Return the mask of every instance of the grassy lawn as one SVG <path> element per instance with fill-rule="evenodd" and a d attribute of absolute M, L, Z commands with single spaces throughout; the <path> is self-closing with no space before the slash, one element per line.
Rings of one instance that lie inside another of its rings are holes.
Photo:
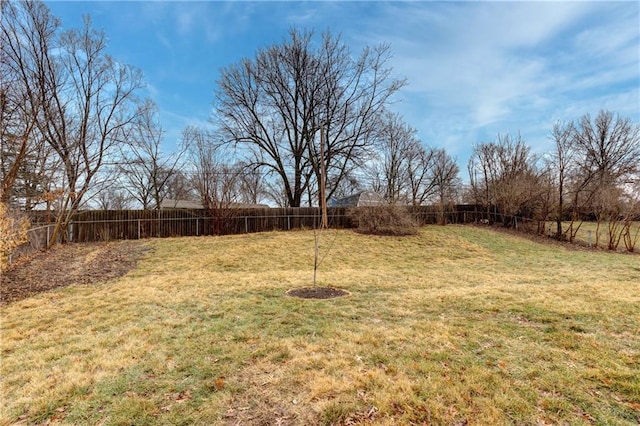
<path fill-rule="evenodd" d="M 328 300 L 300 300 L 283 295 L 287 290 L 312 284 L 313 234 L 308 231 L 231 236 L 149 240 L 152 250 L 129 275 L 103 284 L 65 288 L 1 307 L 1 423 L 130 424 L 355 424 L 369 422 L 383 424 L 637 424 L 640 420 L 640 256 L 568 250 L 474 227 L 424 227 L 417 237 L 370 237 L 347 231 L 330 231 L 323 236 L 321 250 L 333 249 L 319 269 L 319 283 L 349 290 L 351 296 Z"/>

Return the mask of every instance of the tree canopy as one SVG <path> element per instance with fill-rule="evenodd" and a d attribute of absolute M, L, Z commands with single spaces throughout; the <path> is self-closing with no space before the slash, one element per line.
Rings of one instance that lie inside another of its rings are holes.
<path fill-rule="evenodd" d="M 341 38 L 325 32 L 316 46 L 313 32 L 291 29 L 288 40 L 258 51 L 253 59 L 245 59 L 222 70 L 215 94 L 215 123 L 220 126 L 226 141 L 243 149 L 247 161 L 276 176 L 290 206 L 299 206 L 306 191 L 316 193 L 323 161 L 327 176 L 327 197 L 330 197 L 352 168 L 362 162 L 370 148 L 380 122 L 379 118 L 395 92 L 405 84 L 404 80 L 393 78 L 389 64 L 390 52 L 388 45 L 366 47 L 355 59 Z M 324 156 L 320 156 L 320 141 L 325 143 Z"/>

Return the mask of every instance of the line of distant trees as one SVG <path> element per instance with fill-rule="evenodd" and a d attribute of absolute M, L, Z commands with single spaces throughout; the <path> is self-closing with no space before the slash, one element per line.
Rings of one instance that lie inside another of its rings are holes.
<path fill-rule="evenodd" d="M 606 224 L 610 248 L 616 248 L 622 239 L 628 246 L 638 240 L 638 230 L 632 226 L 634 220 L 640 219 L 640 126 L 612 112 L 602 110 L 593 119 L 588 113 L 575 121 L 557 122 L 549 133 L 555 149 L 541 157 L 533 155 L 530 149 L 520 136 L 498 135 L 496 141 L 475 145 L 468 167 L 470 179 L 470 187 L 467 196 L 469 201 L 485 206 L 488 211 L 495 209 L 504 215 L 506 222 L 510 216 L 522 216 L 538 220 L 543 225 L 548 220 L 555 221 L 555 238 L 573 241 L 583 220 L 587 219 L 597 221 L 596 239 L 600 234 L 600 226 Z M 563 223 L 569 221 L 569 225 L 563 228 Z"/>
<path fill-rule="evenodd" d="M 504 215 L 556 221 L 556 237 L 573 240 L 578 225 L 563 228 L 564 219 L 576 224 L 587 216 L 603 223 L 622 223 L 638 215 L 640 147 L 638 124 L 605 110 L 592 119 L 588 114 L 573 122 L 557 123 L 549 134 L 556 148 L 546 156 L 535 156 L 520 135 L 498 135 L 494 141 L 476 144 L 468 165 L 469 185 L 463 185 L 457 161 L 443 149 L 428 147 L 419 140 L 415 129 L 389 110 L 390 102 L 407 81 L 393 77 L 388 44 L 365 48 L 355 55 L 339 37 L 328 32 L 316 37 L 312 31 L 292 29 L 284 41 L 258 50 L 253 58 L 244 59 L 221 70 L 214 92 L 214 109 L 209 127 L 186 126 L 174 152 L 162 152 L 165 136 L 155 103 L 143 97 L 144 79 L 140 71 L 106 54 L 107 38 L 86 16 L 83 28 L 62 31 L 59 21 L 42 2 L 3 1 L 1 22 L 0 149 L 1 201 L 23 210 L 42 209 L 52 212 L 58 234 L 80 208 L 119 209 L 158 209 L 164 199 L 191 200 L 213 210 L 239 203 L 266 203 L 283 207 L 318 206 L 324 169 L 327 198 L 340 198 L 364 190 L 376 191 L 390 204 L 436 204 L 443 209 L 457 202 L 474 203 Z"/>

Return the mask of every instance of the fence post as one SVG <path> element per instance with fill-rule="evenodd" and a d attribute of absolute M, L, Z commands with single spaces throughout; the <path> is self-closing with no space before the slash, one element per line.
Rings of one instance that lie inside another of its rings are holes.
<path fill-rule="evenodd" d="M 194 219 L 196 220 L 196 236 L 199 236 L 199 218 Z"/>
<path fill-rule="evenodd" d="M 137 222 L 138 224 L 138 239 L 141 239 L 141 222 L 139 218 Z"/>
<path fill-rule="evenodd" d="M 291 228 L 290 220 L 290 216 L 288 213 L 287 218 L 287 230 L 290 230 Z"/>
<path fill-rule="evenodd" d="M 46 241 L 46 248 L 50 247 L 49 246 L 50 236 L 50 225 L 47 225 L 46 228 L 47 232 Z"/>
<path fill-rule="evenodd" d="M 246 216 L 244 217 L 245 221 L 245 233 L 248 233 L 248 217 Z"/>

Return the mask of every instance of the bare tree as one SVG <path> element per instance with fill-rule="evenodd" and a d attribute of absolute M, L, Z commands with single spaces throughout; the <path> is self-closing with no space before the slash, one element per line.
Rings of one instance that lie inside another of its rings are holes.
<path fill-rule="evenodd" d="M 559 122 L 555 123 L 551 133 L 551 138 L 555 144 L 555 149 L 551 157 L 550 166 L 552 172 L 556 177 L 555 182 L 557 189 L 557 206 L 555 214 L 556 226 L 556 238 L 560 240 L 564 238 L 562 224 L 565 206 L 565 196 L 567 191 L 566 182 L 574 164 L 576 151 L 574 141 L 575 128 L 572 122 L 564 123 Z"/>
<path fill-rule="evenodd" d="M 634 252 L 638 241 L 640 240 L 640 223 L 638 223 L 638 219 L 640 219 L 640 171 L 625 184 L 624 194 L 625 192 L 625 199 L 623 217 L 623 228 L 621 232 L 623 242 L 627 251 Z"/>
<path fill-rule="evenodd" d="M 290 206 L 288 197 L 285 189 L 283 184 L 281 180 L 270 179 L 266 181 L 265 186 L 266 196 L 275 203 L 276 206 L 282 208 Z"/>
<path fill-rule="evenodd" d="M 46 205 L 47 196 L 55 189 L 62 176 L 61 163 L 54 151 L 41 136 L 38 131 L 34 129 L 31 133 L 28 143 L 29 148 L 25 155 L 18 159 L 6 151 L 2 153 L 3 161 L 7 161 L 14 167 L 15 173 L 11 179 L 11 183 L 7 186 L 5 194 L 13 205 L 19 206 L 26 211 L 32 210 Z"/>
<path fill-rule="evenodd" d="M 618 186 L 612 185 L 606 185 L 598 186 L 595 190 L 588 208 L 595 217 L 596 221 L 594 244 L 597 248 L 600 244 L 601 234 L 606 236 L 605 243 L 608 250 L 617 250 L 623 240 L 628 251 L 634 244 L 627 244 L 634 241 L 630 238 L 633 234 L 633 221 L 639 214 L 638 206 L 640 205 L 634 194 L 634 182 L 630 181 Z M 637 229 L 635 232 L 637 238 Z"/>
<path fill-rule="evenodd" d="M 430 178 L 436 197 L 439 213 L 439 221 L 441 225 L 446 225 L 445 214 L 446 208 L 454 203 L 456 199 L 458 189 L 460 185 L 459 173 L 460 169 L 455 160 L 451 156 L 446 153 L 445 149 L 438 149 L 434 151 L 432 166 L 430 170 Z"/>
<path fill-rule="evenodd" d="M 157 107 L 151 101 L 147 101 L 141 108 L 141 112 L 132 129 L 128 144 L 122 146 L 124 159 L 121 166 L 121 170 L 127 189 L 134 198 L 141 204 L 143 209 L 159 209 L 163 200 L 167 194 L 168 184 L 180 166 L 179 162 L 183 154 L 184 149 L 169 155 L 164 155 L 161 150 L 164 135 L 164 131 L 156 116 Z"/>
<path fill-rule="evenodd" d="M 239 174 L 239 196 L 241 202 L 249 204 L 259 204 L 267 194 L 265 186 L 264 178 L 259 169 L 254 166 L 247 165 L 240 163 L 238 164 Z"/>
<path fill-rule="evenodd" d="M 190 126 L 183 130 L 183 145 L 186 150 L 188 165 L 193 186 L 201 202 L 211 217 L 212 230 L 216 234 L 222 233 L 224 226 L 235 213 L 232 207 L 239 201 L 241 168 L 231 163 L 224 150 L 225 146 L 217 141 L 216 133 L 203 129 Z"/>
<path fill-rule="evenodd" d="M 518 134 L 517 138 L 509 135 L 498 135 L 496 142 L 485 143 L 474 146 L 469 165 L 470 180 L 476 194 L 481 195 L 481 201 L 486 206 L 490 221 L 491 219 L 490 211 L 493 205 L 501 217 L 504 226 L 512 225 L 516 215 L 520 216 L 531 217 L 536 209 L 541 195 L 540 174 L 536 166 L 536 158 L 530 154 L 530 149 Z"/>
<path fill-rule="evenodd" d="M 60 38 L 60 53 L 54 57 L 48 56 L 43 59 L 43 70 L 41 81 L 44 86 L 42 105 L 44 118 L 37 123 L 45 139 L 58 155 L 63 165 L 64 173 L 62 204 L 56 222 L 51 240 L 55 241 L 82 203 L 85 195 L 97 183 L 94 179 L 109 156 L 123 141 L 124 136 L 137 117 L 138 112 L 135 93 L 143 85 L 141 72 L 131 67 L 120 63 L 105 53 L 106 43 L 105 34 L 92 28 L 90 19 L 86 17 L 83 28 L 64 32 Z"/>
<path fill-rule="evenodd" d="M 582 117 L 578 124 L 575 136 L 575 143 L 582 154 L 578 164 L 583 171 L 594 172 L 599 182 L 617 182 L 636 173 L 640 168 L 640 126 L 632 124 L 631 119 L 619 117 L 616 113 L 606 111 L 600 111 L 593 121 L 588 114 Z"/>
<path fill-rule="evenodd" d="M 41 57 L 48 54 L 51 41 L 59 27 L 59 21 L 53 17 L 46 6 L 39 2 L 24 2 L 2 1 L 0 8 L 0 77 L 0 137 L 2 144 L 0 151 L 0 200 L 7 202 L 11 199 L 13 203 L 28 196 L 20 191 L 16 191 L 14 186 L 30 157 L 31 163 L 45 145 L 36 142 L 41 139 L 34 135 L 37 131 L 37 119 L 41 111 L 42 93 L 43 87 L 39 82 L 41 70 Z M 23 181 L 28 178 L 22 176 Z"/>
<path fill-rule="evenodd" d="M 361 169 L 355 169 L 347 174 L 334 189 L 332 196 L 333 200 L 342 198 L 347 197 L 361 191 L 366 187 L 365 182 L 366 177 L 363 176 Z"/>
<path fill-rule="evenodd" d="M 537 220 L 537 233 L 541 235 L 547 235 L 547 230 L 548 220 L 554 216 L 557 212 L 557 196 L 558 192 L 554 173 L 548 157 L 544 157 L 539 170 L 537 182 L 540 188 L 539 195 L 539 203 L 534 215 Z M 549 236 L 551 236 L 551 229 L 549 229 Z"/>
<path fill-rule="evenodd" d="M 192 180 L 188 175 L 186 170 L 182 169 L 176 169 L 171 175 L 164 186 L 165 195 L 165 199 L 196 201 L 198 198 Z M 184 164 L 182 164 L 183 168 Z"/>
<path fill-rule="evenodd" d="M 201 202 L 206 208 L 213 209 L 227 208 L 233 203 L 238 201 L 239 169 L 231 164 L 224 153 L 224 146 L 216 141 L 216 135 L 210 131 L 191 126 L 189 126 L 183 130 L 183 139 L 182 143 L 186 151 L 188 164 L 190 168 L 190 175 L 195 189 Z"/>
<path fill-rule="evenodd" d="M 400 115 L 387 112 L 382 118 L 379 132 L 377 136 L 376 145 L 377 154 L 370 160 L 365 168 L 366 174 L 372 190 L 384 196 L 389 204 L 403 203 L 416 206 L 424 203 L 436 194 L 436 183 L 433 171 L 435 156 L 440 151 L 424 147 L 416 134 L 416 130 L 404 122 Z"/>
<path fill-rule="evenodd" d="M 495 167 L 493 164 L 493 145 L 489 143 L 479 144 L 474 146 L 471 157 L 468 164 L 468 170 L 470 181 L 471 192 L 476 203 L 481 204 L 486 208 L 486 219 L 488 223 L 492 223 L 491 211 L 495 204 L 495 198 L 492 191 L 492 182 L 494 178 L 491 172 Z"/>
<path fill-rule="evenodd" d="M 126 191 L 112 186 L 103 188 L 94 198 L 99 210 L 128 210 L 131 206 L 131 195 Z"/>
<path fill-rule="evenodd" d="M 382 118 L 382 122 L 378 136 L 378 154 L 380 158 L 380 168 L 376 167 L 376 174 L 383 174 L 375 177 L 381 181 L 378 191 L 382 193 L 388 203 L 393 205 L 399 203 L 405 204 L 409 201 L 411 190 L 409 186 L 408 153 L 415 152 L 420 144 L 416 135 L 416 131 L 403 121 L 400 115 L 387 112 Z"/>
<path fill-rule="evenodd" d="M 435 150 L 431 148 L 426 148 L 420 144 L 415 144 L 406 152 L 407 178 L 407 182 L 409 187 L 411 204 L 415 206 L 422 205 L 434 195 L 436 181 L 433 179 L 432 170 L 434 164 Z"/>
<path fill-rule="evenodd" d="M 56 174 L 56 185 L 45 194 L 46 202 L 58 205 L 56 221 L 51 240 L 52 244 L 60 237 L 65 240 L 64 230 L 75 212 L 83 205 L 85 196 L 91 191 L 96 192 L 100 170 L 118 144 L 122 143 L 127 129 L 137 115 L 135 92 L 142 86 L 142 77 L 139 71 L 116 61 L 105 53 L 106 37 L 104 33 L 93 29 L 89 17 L 85 18 L 84 27 L 58 34 L 59 24 L 43 3 L 35 2 L 3 2 L 3 37 L 11 42 L 11 55 L 4 56 L 22 86 L 30 89 L 24 91 L 28 103 L 22 114 L 36 121 L 25 126 L 23 135 L 36 131 L 51 149 L 61 168 L 60 174 Z"/>
<path fill-rule="evenodd" d="M 403 86 L 404 81 L 393 79 L 388 65 L 389 49 L 386 45 L 365 49 L 355 60 L 342 40 L 328 33 L 324 34 L 319 47 L 314 49 L 312 33 L 293 29 L 288 41 L 258 51 L 254 60 L 248 59 L 222 70 L 215 96 L 216 120 L 227 140 L 239 147 L 247 154 L 246 162 L 260 168 L 266 175 L 273 172 L 289 206 L 299 206 L 309 186 L 320 182 L 320 163 L 324 162 L 327 175 L 327 197 L 331 197 L 342 181 L 357 164 L 372 143 L 378 116 L 388 102 L 390 96 Z M 317 134 L 323 128 L 326 148 L 321 159 Z"/>
<path fill-rule="evenodd" d="M 2 143 L 0 150 L 0 201 L 18 204 L 18 199 L 25 195 L 16 189 L 21 177 L 20 175 L 30 155 L 32 157 L 37 146 L 33 142 L 33 136 L 35 124 L 35 118 L 32 112 L 27 111 L 29 103 L 28 98 L 17 93 L 15 81 L 11 83 L 3 69 L 0 78 L 0 139 Z M 3 59 L 2 64 L 7 62 Z"/>
<path fill-rule="evenodd" d="M 573 227 L 574 222 L 580 222 L 586 212 L 595 213 L 593 209 L 603 205 L 602 200 L 606 198 L 605 205 L 610 204 L 611 200 L 608 196 L 612 191 L 619 194 L 618 189 L 640 170 L 640 126 L 632 123 L 630 119 L 620 117 L 614 113 L 603 110 L 592 120 L 589 114 L 584 115 L 575 126 L 572 141 L 575 152 L 573 170 L 570 179 L 570 188 L 572 203 L 571 209 L 572 213 L 570 229 L 567 231 L 569 240 L 573 240 L 579 226 Z"/>

